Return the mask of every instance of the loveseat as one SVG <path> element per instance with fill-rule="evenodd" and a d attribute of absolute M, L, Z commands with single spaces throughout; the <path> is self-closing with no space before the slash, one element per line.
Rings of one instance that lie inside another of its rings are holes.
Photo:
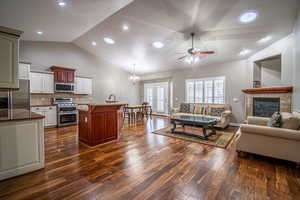
<path fill-rule="evenodd" d="M 228 127 L 230 121 L 231 111 L 231 106 L 228 104 L 216 104 L 196 103 L 182 103 L 181 102 L 180 107 L 171 109 L 171 117 L 174 117 L 182 115 L 189 116 L 203 116 L 216 119 L 218 120 L 218 122 L 215 126 L 215 127 L 224 128 Z"/>
<path fill-rule="evenodd" d="M 293 113 L 282 113 L 282 124 L 280 128 L 271 127 L 267 126 L 270 118 L 256 117 L 248 117 L 247 124 L 242 124 L 238 130 L 238 134 L 236 150 L 240 153 L 246 152 L 280 159 L 292 161 L 298 164 L 300 163 L 300 123 L 300 114 L 295 112 Z M 289 121 L 285 120 L 289 119 Z"/>

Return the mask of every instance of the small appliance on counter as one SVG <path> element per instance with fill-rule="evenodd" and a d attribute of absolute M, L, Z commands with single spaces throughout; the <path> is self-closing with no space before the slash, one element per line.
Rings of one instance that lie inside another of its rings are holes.
<path fill-rule="evenodd" d="M 53 104 L 57 106 L 57 123 L 58 127 L 60 127 L 77 124 L 78 118 L 77 104 L 75 104 L 72 102 L 72 98 L 53 98 Z"/>

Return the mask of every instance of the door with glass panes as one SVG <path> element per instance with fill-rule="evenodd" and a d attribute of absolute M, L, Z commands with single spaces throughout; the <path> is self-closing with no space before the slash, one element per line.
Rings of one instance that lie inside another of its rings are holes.
<path fill-rule="evenodd" d="M 162 114 L 167 114 L 168 112 L 169 105 L 168 101 L 169 103 L 168 97 L 169 99 L 169 89 L 168 82 L 160 82 L 158 83 L 145 83 L 144 86 L 144 101 L 149 103 L 151 105 L 153 113 Z"/>

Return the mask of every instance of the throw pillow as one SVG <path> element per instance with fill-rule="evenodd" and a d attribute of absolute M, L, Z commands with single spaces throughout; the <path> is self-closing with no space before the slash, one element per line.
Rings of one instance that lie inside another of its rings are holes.
<path fill-rule="evenodd" d="M 195 104 L 190 103 L 190 109 L 189 113 L 194 113 L 195 105 Z"/>
<path fill-rule="evenodd" d="M 194 113 L 195 114 L 204 114 L 204 106 L 200 104 L 195 104 Z"/>
<path fill-rule="evenodd" d="M 225 110 L 225 108 L 223 108 L 211 107 L 210 110 L 210 115 L 212 116 L 216 116 L 220 117 Z"/>
<path fill-rule="evenodd" d="M 268 126 L 271 127 L 275 127 L 280 128 L 281 126 L 282 121 L 281 123 L 282 118 L 281 114 L 279 112 L 275 112 L 270 119 L 268 123 Z"/>
<path fill-rule="evenodd" d="M 281 113 L 282 117 L 282 125 L 281 127 L 283 128 L 295 130 L 298 130 L 300 126 L 300 119 L 294 115 L 290 113 L 286 112 L 283 112 Z"/>
<path fill-rule="evenodd" d="M 298 111 L 294 111 L 293 114 L 293 115 L 299 119 L 300 121 L 300 110 L 296 110 Z M 300 130 L 300 126 L 299 125 L 298 130 Z"/>
<path fill-rule="evenodd" d="M 180 106 L 180 112 L 183 113 L 190 113 L 191 112 L 190 109 L 190 104 L 188 103 L 181 103 Z"/>
<path fill-rule="evenodd" d="M 201 112 L 204 116 L 206 113 L 206 108 L 207 108 L 204 104 L 201 109 Z"/>

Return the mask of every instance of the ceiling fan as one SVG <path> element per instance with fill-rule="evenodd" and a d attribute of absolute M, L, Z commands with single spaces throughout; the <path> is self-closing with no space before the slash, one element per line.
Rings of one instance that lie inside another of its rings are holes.
<path fill-rule="evenodd" d="M 179 60 L 183 60 L 184 58 L 184 61 L 190 64 L 198 62 L 200 58 L 198 58 L 202 55 L 207 55 L 216 53 L 213 51 L 200 51 L 199 49 L 195 48 L 194 47 L 194 39 L 195 33 L 191 33 L 192 41 L 192 48 L 191 48 L 187 50 L 188 54 L 188 55 L 183 56 L 177 59 Z"/>

